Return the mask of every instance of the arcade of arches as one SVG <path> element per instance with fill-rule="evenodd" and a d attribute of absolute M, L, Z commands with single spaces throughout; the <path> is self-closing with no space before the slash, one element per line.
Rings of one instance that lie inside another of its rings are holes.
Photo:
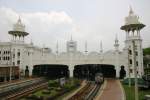
<path fill-rule="evenodd" d="M 84 79 L 93 80 L 94 78 L 96 73 L 103 73 L 103 74 L 105 78 L 115 78 L 116 76 L 116 72 L 115 67 L 114 65 L 102 64 L 85 64 L 81 65 L 75 65 L 74 67 L 73 76 L 76 78 Z M 42 64 L 40 65 L 35 65 L 33 69 L 33 72 L 32 72 L 34 76 L 42 76 L 47 77 L 51 79 L 54 79 L 64 77 L 69 77 L 69 67 L 67 65 L 55 64 Z M 125 72 L 124 71 L 122 66 L 122 71 L 120 69 L 120 72 Z"/>

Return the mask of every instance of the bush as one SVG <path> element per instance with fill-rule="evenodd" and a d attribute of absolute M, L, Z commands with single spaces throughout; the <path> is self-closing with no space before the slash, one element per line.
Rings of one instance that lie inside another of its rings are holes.
<path fill-rule="evenodd" d="M 28 100 L 43 100 L 43 97 L 34 95 L 35 94 L 32 94 L 28 96 L 25 98 Z"/>
<path fill-rule="evenodd" d="M 71 90 L 74 86 L 75 85 L 69 84 L 65 84 L 64 87 L 66 90 Z"/>
<path fill-rule="evenodd" d="M 43 90 L 42 93 L 45 94 L 50 94 L 50 91 L 48 90 Z"/>
<path fill-rule="evenodd" d="M 49 89 L 50 91 L 56 89 L 53 87 L 48 87 L 48 91 Z"/>
<path fill-rule="evenodd" d="M 143 55 L 150 55 L 150 47 L 148 48 L 144 48 L 143 51 Z"/>
<path fill-rule="evenodd" d="M 55 80 L 49 80 L 48 85 L 50 87 L 58 87 L 59 85 L 59 83 Z"/>
<path fill-rule="evenodd" d="M 63 89 L 59 87 L 55 89 L 57 90 L 55 91 L 61 91 Z"/>

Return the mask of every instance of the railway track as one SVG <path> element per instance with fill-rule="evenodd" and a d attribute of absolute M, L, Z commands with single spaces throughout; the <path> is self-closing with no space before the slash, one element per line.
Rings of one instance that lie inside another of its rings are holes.
<path fill-rule="evenodd" d="M 100 84 L 96 84 L 95 86 L 91 91 L 86 97 L 85 100 L 93 100 L 97 94 L 101 86 Z"/>
<path fill-rule="evenodd" d="M 39 78 L 38 80 L 34 79 L 36 80 L 32 80 L 24 82 L 17 83 L 12 85 L 8 85 L 8 87 L 5 86 L 5 88 L 3 87 L 0 88 L 3 89 L 6 91 L 0 91 L 0 98 L 3 100 L 15 100 L 19 98 L 29 94 L 39 89 L 40 89 L 44 88 L 48 86 L 48 83 L 45 79 L 41 78 L 41 79 Z"/>
<path fill-rule="evenodd" d="M 0 94 L 2 89 L 3 90 L 5 88 L 16 85 L 25 83 L 30 82 L 36 80 L 37 80 L 37 81 L 42 79 L 42 77 L 38 78 L 35 78 L 27 79 L 14 82 L 16 81 L 14 81 L 10 83 L 11 82 L 9 82 L 5 84 L 0 85 Z"/>
<path fill-rule="evenodd" d="M 44 88 L 48 86 L 48 82 L 47 82 L 37 85 L 34 86 L 26 89 L 24 90 L 8 96 L 3 100 L 15 100 L 27 95 L 36 91 L 40 89 Z"/>
<path fill-rule="evenodd" d="M 100 87 L 100 85 L 98 85 L 93 82 L 88 82 L 82 89 L 70 98 L 67 100 L 92 100 L 94 98 L 98 91 Z"/>

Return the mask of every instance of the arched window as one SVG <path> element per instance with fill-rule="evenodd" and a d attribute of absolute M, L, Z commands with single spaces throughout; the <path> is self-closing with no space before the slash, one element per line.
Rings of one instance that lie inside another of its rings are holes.
<path fill-rule="evenodd" d="M 129 54 L 132 55 L 132 51 L 130 50 L 129 49 Z"/>
<path fill-rule="evenodd" d="M 17 63 L 18 66 L 20 64 L 20 60 L 18 60 Z"/>
<path fill-rule="evenodd" d="M 138 66 L 138 61 L 136 61 L 136 66 Z"/>
<path fill-rule="evenodd" d="M 8 60 L 10 60 L 10 57 L 8 57 Z"/>
<path fill-rule="evenodd" d="M 122 64 L 120 71 L 120 79 L 124 79 L 125 75 L 126 77 L 126 72 L 123 65 Z"/>
<path fill-rule="evenodd" d="M 129 63 L 132 64 L 132 59 L 131 60 L 130 58 Z"/>

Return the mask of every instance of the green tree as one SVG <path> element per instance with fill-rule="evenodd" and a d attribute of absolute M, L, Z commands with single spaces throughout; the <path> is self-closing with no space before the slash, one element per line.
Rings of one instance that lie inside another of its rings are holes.
<path fill-rule="evenodd" d="M 146 48 L 144 48 L 143 51 L 143 55 L 150 55 L 150 47 Z"/>

